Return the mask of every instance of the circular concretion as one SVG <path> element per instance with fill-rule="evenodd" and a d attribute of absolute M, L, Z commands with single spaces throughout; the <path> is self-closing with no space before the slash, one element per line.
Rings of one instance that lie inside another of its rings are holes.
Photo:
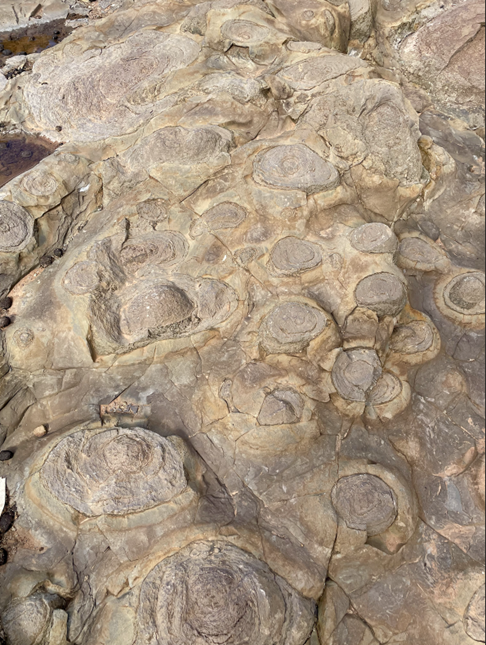
<path fill-rule="evenodd" d="M 232 545 L 221 542 L 197 542 L 163 561 L 153 569 L 142 584 L 138 617 L 140 645 L 287 645 L 304 645 L 312 630 L 314 621 L 314 603 L 303 598 L 259 560 Z"/>
<path fill-rule="evenodd" d="M 187 253 L 188 247 L 186 240 L 181 234 L 175 232 L 167 231 L 129 240 L 123 247 L 120 253 L 121 262 L 129 271 L 136 270 L 146 264 L 150 264 L 163 265 L 167 267 L 172 266 L 183 260 Z"/>
<path fill-rule="evenodd" d="M 215 232 L 234 229 L 241 225 L 247 219 L 247 212 L 241 205 L 231 202 L 223 202 L 213 207 L 204 213 L 200 219 L 195 222 L 192 228 L 192 235 L 196 237 L 208 232 Z"/>
<path fill-rule="evenodd" d="M 162 199 L 153 199 L 137 204 L 137 214 L 143 219 L 153 222 L 162 222 L 168 218 L 168 209 L 167 202 Z"/>
<path fill-rule="evenodd" d="M 15 601 L 8 607 L 2 615 L 2 623 L 9 645 L 39 645 L 45 642 L 44 639 L 48 634 L 51 625 L 52 615 L 52 611 L 45 599 L 39 595 Z"/>
<path fill-rule="evenodd" d="M 221 30 L 222 35 L 225 39 L 230 40 L 235 46 L 247 47 L 260 44 L 267 40 L 271 32 L 269 28 L 265 26 L 259 25 L 253 22 L 245 20 L 229 20 L 222 25 Z"/>
<path fill-rule="evenodd" d="M 382 375 L 382 368 L 381 363 L 376 351 L 369 349 L 355 349 L 340 353 L 334 365 L 332 373 L 332 379 L 337 392 L 346 400 L 358 402 L 365 402 L 370 391 L 377 383 Z"/>
<path fill-rule="evenodd" d="M 398 240 L 396 236 L 389 226 L 379 223 L 371 223 L 360 226 L 351 233 L 349 238 L 352 245 L 355 249 L 361 252 L 378 254 L 385 253 L 394 253 L 398 247 Z"/>
<path fill-rule="evenodd" d="M 392 336 L 390 344 L 392 350 L 396 353 L 409 355 L 427 351 L 433 346 L 435 338 L 433 329 L 429 323 L 425 321 L 413 321 L 407 324 L 397 327 Z"/>
<path fill-rule="evenodd" d="M 407 268 L 415 268 L 422 271 L 431 271 L 438 270 L 445 267 L 448 263 L 447 259 L 441 251 L 432 243 L 424 240 L 418 237 L 409 237 L 402 240 L 399 247 L 400 260 L 403 266 Z"/>
<path fill-rule="evenodd" d="M 58 182 L 48 171 L 36 170 L 26 175 L 22 181 L 22 188 L 27 192 L 34 196 L 41 197 L 47 197 L 55 193 L 58 188 Z"/>
<path fill-rule="evenodd" d="M 380 478 L 370 474 L 357 474 L 341 478 L 332 491 L 332 502 L 336 511 L 349 528 L 367 532 L 369 536 L 376 536 L 390 528 L 397 518 L 397 504 L 395 495 L 391 488 Z"/>
<path fill-rule="evenodd" d="M 405 287 L 398 277 L 392 274 L 386 273 L 377 273 L 364 278 L 358 285 L 355 294 L 355 298 L 358 305 L 369 309 L 381 316 L 396 316 L 401 312 L 407 301 L 407 295 Z"/>
<path fill-rule="evenodd" d="M 279 272 L 290 275 L 308 271 L 320 265 L 322 261 L 322 254 L 318 246 L 309 242 L 301 240 L 295 237 L 288 237 L 279 241 L 274 247 L 271 254 L 271 259 L 274 266 Z"/>
<path fill-rule="evenodd" d="M 180 323 L 191 317 L 194 309 L 193 304 L 185 292 L 172 285 L 151 285 L 142 290 L 125 305 L 121 308 L 120 317 L 120 329 L 125 336 L 140 335 L 145 335 L 151 330 L 156 330 Z"/>
<path fill-rule="evenodd" d="M 372 405 L 383 405 L 389 403 L 397 398 L 402 393 L 403 387 L 402 383 L 398 377 L 389 372 L 385 372 L 368 394 L 368 402 Z"/>
<path fill-rule="evenodd" d="M 328 324 L 328 320 L 325 314 L 319 310 L 308 305 L 297 302 L 289 302 L 278 306 L 270 313 L 265 322 L 266 329 L 272 338 L 285 349 L 285 346 L 302 345 L 303 347 L 322 333 Z"/>
<path fill-rule="evenodd" d="M 334 166 L 322 158 L 308 147 L 302 144 L 277 146 L 261 153 L 255 158 L 253 175 L 256 182 L 269 186 L 289 190 L 299 190 L 311 194 L 335 188 L 339 183 L 340 179 L 339 174 Z"/>
<path fill-rule="evenodd" d="M 474 640 L 478 642 L 485 642 L 485 586 L 483 585 L 474 595 L 464 615 L 464 622 L 466 633 Z"/>
<path fill-rule="evenodd" d="M 25 248 L 33 236 L 34 224 L 34 220 L 30 213 L 20 206 L 11 202 L 4 201 L 0 201 L 0 252 L 19 252 Z"/>
<path fill-rule="evenodd" d="M 444 289 L 444 299 L 447 306 L 455 312 L 468 316 L 484 315 L 485 311 L 485 274 L 478 272 L 462 274 L 453 278 Z"/>
<path fill-rule="evenodd" d="M 87 431 L 77 432 L 61 441 L 49 454 L 41 470 L 41 479 L 46 488 L 60 501 L 87 516 L 99 516 L 104 514 L 117 515 L 139 512 L 169 501 L 185 490 L 187 484 L 181 459 L 171 442 L 145 429 L 125 429 L 115 428 L 95 434 Z"/>
<path fill-rule="evenodd" d="M 20 348 L 25 348 L 32 344 L 35 338 L 34 334 L 31 330 L 27 328 L 23 328 L 15 332 L 14 337 L 16 343 Z"/>
<path fill-rule="evenodd" d="M 92 261 L 82 261 L 75 264 L 65 275 L 63 281 L 64 288 L 70 293 L 74 295 L 84 295 L 90 293 L 96 289 L 100 281 L 97 263 Z"/>

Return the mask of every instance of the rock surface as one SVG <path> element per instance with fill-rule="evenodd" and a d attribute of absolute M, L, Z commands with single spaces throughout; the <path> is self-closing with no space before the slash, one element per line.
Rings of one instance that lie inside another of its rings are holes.
<path fill-rule="evenodd" d="M 485 325 L 484 222 L 484 3 L 473 0 L 370 0 L 129 0 L 0 2 L 0 150 L 25 152 L 26 165 L 1 154 L 0 223 L 0 472 L 9 489 L 0 523 L 0 644 L 25 645 L 470 645 L 485 641 L 484 612 L 484 329 Z M 35 34 L 47 35 L 55 27 L 57 36 L 34 52 L 17 50 Z M 38 142 L 45 152 L 35 159 L 17 142 Z"/>

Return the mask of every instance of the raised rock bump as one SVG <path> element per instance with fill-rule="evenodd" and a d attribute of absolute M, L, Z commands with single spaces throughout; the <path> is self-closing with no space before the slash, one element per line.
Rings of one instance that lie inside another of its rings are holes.
<path fill-rule="evenodd" d="M 455 277 L 449 282 L 444 291 L 444 298 L 447 306 L 454 311 L 460 314 L 467 316 L 483 315 L 486 311 L 485 302 L 485 286 L 486 282 L 484 274 L 479 272 L 472 272 L 470 273 L 465 273 Z"/>
<path fill-rule="evenodd" d="M 100 281 L 98 266 L 96 262 L 87 260 L 76 263 L 65 275 L 63 281 L 63 287 L 70 293 L 74 295 L 84 295 L 90 293 L 96 289 Z"/>
<path fill-rule="evenodd" d="M 15 600 L 8 606 L 2 616 L 2 623 L 9 641 L 13 645 L 34 645 L 46 643 L 44 639 L 48 638 L 52 619 L 52 610 L 47 601 L 40 593 L 26 598 Z"/>
<path fill-rule="evenodd" d="M 179 233 L 170 231 L 166 231 L 129 240 L 123 247 L 120 253 L 120 258 L 123 265 L 130 270 L 134 270 L 147 264 L 162 265 L 165 267 L 170 267 L 182 261 L 186 256 L 188 249 L 188 245 L 183 235 Z"/>
<path fill-rule="evenodd" d="M 311 633 L 314 622 L 315 603 L 303 598 L 264 564 L 249 554 L 230 544 L 222 542 L 196 542 L 164 560 L 151 571 L 142 584 L 138 617 L 140 645 L 158 644 L 171 645 L 211 645 L 218 643 L 231 643 L 235 645 L 269 645 L 276 643 L 283 645 L 304 645 Z"/>
<path fill-rule="evenodd" d="M 427 351 L 433 346 L 435 339 L 434 331 L 429 323 L 425 321 L 421 321 L 417 320 L 397 327 L 394 331 L 390 343 L 391 349 L 396 353 L 409 355 Z"/>
<path fill-rule="evenodd" d="M 300 351 L 321 334 L 330 323 L 323 311 L 299 302 L 287 302 L 278 306 L 268 315 L 263 324 L 263 344 L 266 350 L 272 352 Z"/>
<path fill-rule="evenodd" d="M 222 36 L 237 46 L 244 47 L 249 47 L 257 45 L 266 41 L 271 32 L 268 27 L 246 20 L 230 20 L 224 23 L 221 28 Z"/>
<path fill-rule="evenodd" d="M 143 511 L 169 501 L 184 491 L 187 485 L 184 469 L 180 456 L 168 440 L 142 428 L 128 429 L 115 428 L 100 432 L 79 431 L 61 440 L 49 453 L 41 470 L 41 479 L 44 485 L 55 497 L 68 506 L 85 515 L 94 517 L 106 514 L 123 515 Z"/>
<path fill-rule="evenodd" d="M 404 268 L 414 269 L 426 272 L 433 271 L 446 271 L 449 267 L 450 263 L 446 255 L 437 246 L 430 242 L 417 236 L 410 236 L 402 239 L 399 246 L 399 250 L 398 265 Z"/>
<path fill-rule="evenodd" d="M 260 425 L 269 426 L 291 424 L 298 423 L 302 417 L 304 406 L 304 402 L 302 396 L 294 390 L 290 389 L 277 389 L 266 396 L 258 417 L 258 421 Z"/>
<path fill-rule="evenodd" d="M 392 489 L 381 479 L 375 475 L 363 474 L 357 474 L 341 478 L 332 491 L 332 501 L 337 513 L 344 521 L 349 528 L 367 532 L 369 536 L 376 536 L 390 528 L 395 521 L 398 513 L 396 497 Z"/>
<path fill-rule="evenodd" d="M 378 405 L 383 405 L 392 402 L 401 395 L 403 387 L 401 380 L 396 376 L 390 372 L 384 372 L 383 374 L 369 393 L 368 398 L 368 403 L 375 406 Z"/>
<path fill-rule="evenodd" d="M 23 250 L 28 244 L 32 238 L 34 227 L 34 220 L 30 213 L 19 205 L 11 202 L 1 200 L 0 203 L 0 252 L 18 252 Z"/>
<path fill-rule="evenodd" d="M 375 350 L 367 349 L 353 349 L 341 353 L 337 358 L 332 371 L 332 379 L 337 392 L 346 400 L 357 402 L 366 402 L 369 393 L 381 377 L 383 372 L 380 360 Z"/>
<path fill-rule="evenodd" d="M 276 243 L 271 253 L 271 261 L 276 270 L 287 275 L 291 275 L 311 270 L 320 265 L 322 261 L 322 254 L 320 248 L 316 245 L 310 242 L 291 236 L 289 236 Z"/>
<path fill-rule="evenodd" d="M 367 253 L 381 254 L 382 253 L 395 253 L 398 247 L 398 239 L 390 227 L 381 223 L 369 223 L 361 226 L 353 230 L 349 237 L 351 244 L 356 250 Z"/>
<path fill-rule="evenodd" d="M 141 218 L 151 222 L 162 222 L 168 218 L 168 209 L 167 202 L 163 199 L 153 199 L 137 204 L 137 213 Z"/>
<path fill-rule="evenodd" d="M 307 146 L 303 144 L 277 146 L 263 151 L 255 157 L 253 175 L 256 182 L 272 187 L 287 190 L 299 190 L 311 194 L 336 188 L 340 181 L 339 173 L 333 165 L 321 157 Z"/>
<path fill-rule="evenodd" d="M 380 316 L 396 316 L 401 312 L 407 301 L 407 295 L 406 290 L 402 282 L 395 275 L 384 272 L 371 275 L 361 280 L 356 289 L 355 296 L 358 305 L 372 310 Z"/>
<path fill-rule="evenodd" d="M 59 183 L 51 174 L 44 170 L 34 170 L 25 176 L 22 182 L 22 188 L 29 193 L 37 197 L 48 197 L 58 190 Z"/>
<path fill-rule="evenodd" d="M 200 236 L 206 232 L 215 232 L 234 229 L 240 226 L 247 218 L 247 210 L 238 204 L 231 202 L 223 202 L 211 208 L 203 214 L 201 218 L 194 223 L 191 230 L 191 234 L 196 237 Z"/>

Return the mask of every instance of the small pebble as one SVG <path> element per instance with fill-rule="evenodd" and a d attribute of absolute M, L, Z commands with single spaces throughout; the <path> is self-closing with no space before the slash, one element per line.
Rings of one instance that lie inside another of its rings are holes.
<path fill-rule="evenodd" d="M 0 566 L 6 565 L 8 557 L 8 553 L 5 548 L 1 548 L 0 551 Z M 2 641 L 0 639 L 0 645 L 1 645 Z"/>
<path fill-rule="evenodd" d="M 7 533 L 12 527 L 14 523 L 15 519 L 15 515 L 14 511 L 10 510 L 5 512 L 0 518 L 0 533 L 3 534 Z"/>
<path fill-rule="evenodd" d="M 10 297 L 4 297 L 0 299 L 0 308 L 6 310 L 10 309 L 13 303 L 13 299 Z"/>
<path fill-rule="evenodd" d="M 63 249 L 59 248 L 54 250 L 53 255 L 57 258 L 59 258 L 63 257 L 64 253 Z"/>
<path fill-rule="evenodd" d="M 12 55 L 12 51 L 7 49 L 5 49 L 2 51 L 2 55 L 5 56 L 10 56 Z"/>
<path fill-rule="evenodd" d="M 3 450 L 5 451 L 0 451 L 0 461 L 8 461 L 12 459 L 14 455 L 14 454 L 12 451 L 8 450 Z"/>
<path fill-rule="evenodd" d="M 11 322 L 12 322 L 10 318 L 6 316 L 2 316 L 4 317 L 0 317 L 0 329 L 4 329 L 10 326 Z"/>
<path fill-rule="evenodd" d="M 45 268 L 51 265 L 53 265 L 52 264 L 54 260 L 51 256 L 45 255 L 41 257 L 39 263 L 40 267 Z"/>
<path fill-rule="evenodd" d="M 34 436 L 39 437 L 43 437 L 47 434 L 47 430 L 46 426 L 42 425 L 41 425 L 36 428 L 35 428 L 33 432 Z"/>

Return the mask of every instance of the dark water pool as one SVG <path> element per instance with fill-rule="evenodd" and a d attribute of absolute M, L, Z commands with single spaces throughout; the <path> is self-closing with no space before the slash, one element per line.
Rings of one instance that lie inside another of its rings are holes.
<path fill-rule="evenodd" d="M 54 46 L 61 41 L 72 32 L 72 28 L 66 26 L 64 20 L 59 20 L 40 25 L 32 25 L 26 28 L 8 33 L 0 32 L 0 66 L 3 66 L 8 59 L 13 56 L 37 53 Z"/>
<path fill-rule="evenodd" d="M 32 168 L 36 165 L 44 158 L 54 152 L 58 145 L 39 137 L 23 135 L 17 135 L 5 136 L 0 135 L 0 188 L 17 176 Z"/>

